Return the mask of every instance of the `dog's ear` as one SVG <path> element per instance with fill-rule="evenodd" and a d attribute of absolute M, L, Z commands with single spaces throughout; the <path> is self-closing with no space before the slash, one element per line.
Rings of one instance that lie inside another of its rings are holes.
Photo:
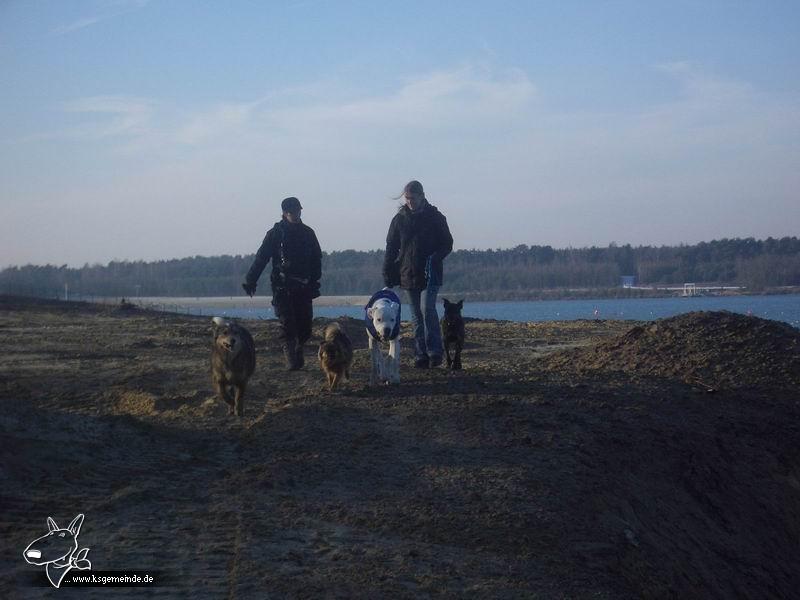
<path fill-rule="evenodd" d="M 461 310 L 463 308 L 463 304 L 464 300 L 463 299 L 456 303 L 457 307 L 458 305 L 458 310 Z"/>
<path fill-rule="evenodd" d="M 397 310 L 400 306 L 401 305 L 396 302 L 391 302 L 390 306 L 393 310 Z"/>
<path fill-rule="evenodd" d="M 84 519 L 84 515 L 79 513 L 72 521 L 67 528 L 72 532 L 73 536 L 78 536 L 79 532 Z"/>
<path fill-rule="evenodd" d="M 374 308 L 372 307 L 368 308 L 367 309 L 367 314 L 368 318 L 372 319 L 373 317 L 374 312 Z"/>
<path fill-rule="evenodd" d="M 451 304 L 449 300 L 448 299 L 443 297 L 442 300 L 445 307 L 449 306 Z"/>

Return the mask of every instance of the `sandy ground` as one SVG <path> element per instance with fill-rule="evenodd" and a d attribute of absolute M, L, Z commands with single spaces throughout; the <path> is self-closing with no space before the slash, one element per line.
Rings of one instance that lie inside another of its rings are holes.
<path fill-rule="evenodd" d="M 715 390 L 668 370 L 643 369 L 641 355 L 622 365 L 603 359 L 603 348 L 623 347 L 629 338 L 641 344 L 648 324 L 602 321 L 539 323 L 468 321 L 463 372 L 411 369 L 407 328 L 400 386 L 369 389 L 366 338 L 358 321 L 342 321 L 357 347 L 352 380 L 336 393 L 328 393 L 313 355 L 326 319 L 315 322 L 315 343 L 307 345 L 305 370 L 283 372 L 275 321 L 247 322 L 258 348 L 257 367 L 246 397 L 244 419 L 231 418 L 212 394 L 209 375 L 210 321 L 206 318 L 0 297 L 0 331 L 6 344 L 0 362 L 0 597 L 18 598 L 71 597 L 260 598 L 441 597 L 516 598 L 790 598 L 800 587 L 800 407 L 792 381 L 775 375 L 770 386 L 721 385 Z M 79 512 L 86 516 L 79 538 L 95 571 L 158 570 L 161 586 L 150 588 L 93 588 L 52 590 L 44 585 L 42 569 L 24 563 L 22 549 L 45 532 L 48 515 L 64 526 Z M 680 353 L 680 332 L 673 349 L 659 346 L 658 364 Z M 800 356 L 790 329 L 780 356 Z M 774 371 L 793 377 L 791 360 Z"/>

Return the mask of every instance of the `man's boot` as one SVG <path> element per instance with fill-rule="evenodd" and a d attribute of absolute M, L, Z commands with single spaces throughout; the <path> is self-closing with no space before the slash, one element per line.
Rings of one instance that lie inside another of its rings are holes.
<path fill-rule="evenodd" d="M 296 340 L 292 339 L 286 341 L 283 347 L 284 354 L 286 361 L 286 367 L 287 371 L 295 371 L 300 368 L 297 363 L 297 353 Z"/>

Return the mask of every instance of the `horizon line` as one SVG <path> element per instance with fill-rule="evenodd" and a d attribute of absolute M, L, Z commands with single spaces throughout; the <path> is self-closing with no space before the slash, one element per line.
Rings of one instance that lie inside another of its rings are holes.
<path fill-rule="evenodd" d="M 715 242 L 752 240 L 757 243 L 772 240 L 780 241 L 784 239 L 797 240 L 797 236 L 768 237 L 761 239 L 751 236 L 747 237 L 727 237 L 692 243 L 680 242 L 676 244 L 644 245 L 640 244 L 635 246 L 630 243 L 620 243 L 613 241 L 604 246 L 591 245 L 578 247 L 571 246 L 557 247 L 548 244 L 540 245 L 518 244 L 514 246 L 503 248 L 461 248 L 452 251 L 452 255 L 459 252 L 503 252 L 512 251 L 521 247 L 530 248 L 549 248 L 555 251 L 622 248 L 630 247 L 632 249 L 649 248 L 676 248 L 697 246 L 701 244 L 711 244 Z M 203 255 L 197 254 L 178 257 L 151 259 L 120 259 L 114 258 L 105 263 L 99 262 L 90 263 L 86 261 L 81 266 L 74 266 L 67 263 L 57 264 L 48 262 L 43 264 L 39 263 L 11 264 L 0 268 L 0 272 L 14 268 L 37 267 L 52 267 L 79 270 L 87 267 L 106 267 L 113 263 L 149 263 L 179 261 L 190 259 L 203 259 L 228 257 L 232 258 L 254 256 L 255 252 L 244 254 L 225 254 Z M 363 253 L 384 252 L 384 249 L 357 250 L 350 248 L 350 249 L 323 251 L 323 255 L 348 252 Z"/>

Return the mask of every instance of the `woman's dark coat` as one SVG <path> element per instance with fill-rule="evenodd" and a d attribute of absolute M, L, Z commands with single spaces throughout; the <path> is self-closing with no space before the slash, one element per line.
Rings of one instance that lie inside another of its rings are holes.
<path fill-rule="evenodd" d="M 453 240 L 445 216 L 439 212 L 437 208 L 426 201 L 425 205 L 413 212 L 406 206 L 401 207 L 390 224 L 387 240 L 383 271 L 384 282 L 387 287 L 398 285 L 404 289 L 424 289 L 429 285 L 441 285 L 443 281 L 443 260 L 452 250 Z"/>

